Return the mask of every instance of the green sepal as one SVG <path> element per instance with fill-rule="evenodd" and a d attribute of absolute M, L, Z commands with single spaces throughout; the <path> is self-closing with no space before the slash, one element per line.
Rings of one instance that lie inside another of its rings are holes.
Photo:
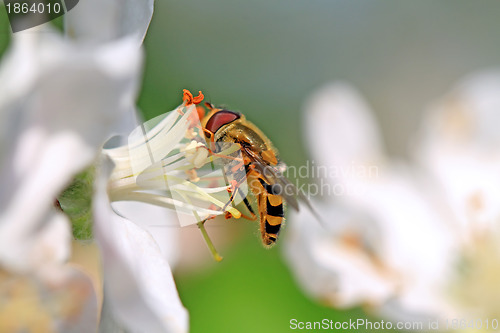
<path fill-rule="evenodd" d="M 91 166 L 86 169 L 75 177 L 72 182 L 62 193 L 58 198 L 59 203 L 63 211 L 69 218 L 71 222 L 74 239 L 83 240 L 93 239 L 92 227 L 93 223 L 92 208 L 92 203 L 93 189 L 95 177 L 95 167 Z"/>

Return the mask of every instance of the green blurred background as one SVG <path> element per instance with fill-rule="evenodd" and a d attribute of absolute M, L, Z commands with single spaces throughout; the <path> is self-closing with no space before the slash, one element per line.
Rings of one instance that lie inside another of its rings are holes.
<path fill-rule="evenodd" d="M 301 127 L 303 104 L 310 93 L 323 84 L 333 80 L 344 80 L 358 88 L 374 109 L 390 154 L 405 158 L 407 144 L 417 127 L 421 111 L 431 102 L 447 91 L 455 82 L 472 71 L 500 66 L 500 2 L 496 0 L 451 0 L 447 1 L 425 0 L 343 1 L 323 0 L 300 1 L 296 0 L 253 1 L 159 0 L 145 41 L 146 57 L 143 88 L 139 98 L 139 105 L 147 119 L 172 109 L 180 103 L 183 87 L 195 91 L 201 90 L 212 103 L 240 111 L 265 132 L 280 150 L 282 159 L 292 165 L 302 165 L 307 159 L 307 148 Z M 190 312 L 192 332 L 289 332 L 289 319 L 311 321 L 324 319 L 345 320 L 367 317 L 360 309 L 341 311 L 317 305 L 302 294 L 282 258 L 280 244 L 271 250 L 264 250 L 259 243 L 255 223 L 237 223 L 236 241 L 223 249 L 224 261 L 214 265 L 207 249 L 202 268 L 182 269 L 175 274 L 182 301 Z M 4 51 L 9 39 L 9 29 L 3 7 L 0 11 L 0 53 Z"/>

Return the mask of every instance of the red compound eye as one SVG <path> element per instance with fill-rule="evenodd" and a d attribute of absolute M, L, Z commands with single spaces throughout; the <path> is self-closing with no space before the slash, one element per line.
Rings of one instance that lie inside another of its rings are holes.
<path fill-rule="evenodd" d="M 216 133 L 221 127 L 234 121 L 240 118 L 239 114 L 235 112 L 227 110 L 223 110 L 214 114 L 208 121 L 206 125 L 206 129 L 212 133 Z"/>

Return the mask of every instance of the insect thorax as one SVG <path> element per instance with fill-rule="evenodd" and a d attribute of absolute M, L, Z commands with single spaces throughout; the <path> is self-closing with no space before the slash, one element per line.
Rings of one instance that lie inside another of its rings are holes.
<path fill-rule="evenodd" d="M 219 129 L 215 135 L 215 142 L 225 142 L 236 143 L 250 148 L 254 151 L 260 154 L 261 152 L 273 149 L 268 139 L 264 135 L 263 133 L 256 129 L 254 125 L 250 123 L 245 124 L 239 121 L 235 121 Z"/>

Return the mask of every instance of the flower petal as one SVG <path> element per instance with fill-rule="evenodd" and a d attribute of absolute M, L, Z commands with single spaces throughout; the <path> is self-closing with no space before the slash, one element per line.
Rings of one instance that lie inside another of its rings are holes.
<path fill-rule="evenodd" d="M 417 159 L 429 172 L 436 182 L 446 205 L 450 206 L 454 219 L 466 239 L 473 235 L 474 231 L 487 230 L 497 223 L 500 216 L 500 137 L 497 126 L 500 121 L 500 72 L 487 72 L 473 75 L 437 103 L 427 113 L 414 153 Z"/>
<path fill-rule="evenodd" d="M 0 155 L 0 181 L 2 185 L 0 192 L 0 237 L 17 241 L 2 243 L 12 245 L 9 250 L 14 254 L 25 254 L 29 257 L 13 259 L 3 250 L 0 255 L 4 263 L 14 264 L 13 269 L 27 269 L 32 259 L 30 247 L 24 250 L 20 247 L 32 243 L 34 235 L 43 229 L 54 205 L 55 199 L 76 173 L 92 162 L 97 151 L 113 130 L 117 121 L 133 104 L 137 84 L 141 55 L 133 40 L 122 40 L 97 50 L 82 49 L 66 43 L 56 34 L 34 34 L 20 32 L 13 39 L 13 46 L 0 71 L 0 123 L 5 125 Z M 12 68 L 18 63 L 18 59 L 22 59 L 31 64 L 21 66 L 27 77 L 20 79 Z"/>
<path fill-rule="evenodd" d="M 88 43 L 98 43 L 107 42 L 127 36 L 132 36 L 136 41 L 137 46 L 141 45 L 146 33 L 153 14 L 154 0 L 86 0 L 79 2 L 77 6 L 65 15 L 66 30 L 69 36 L 81 42 Z"/>
<path fill-rule="evenodd" d="M 325 225 L 319 224 L 311 213 L 305 210 L 291 216 L 286 238 L 284 242 L 287 258 L 301 284 L 307 292 L 324 303 L 339 307 L 348 307 L 363 304 L 381 304 L 393 294 L 395 288 L 394 281 L 374 259 L 373 250 L 368 247 L 372 245 L 380 245 L 380 236 L 375 224 L 351 210 L 347 210 L 336 205 L 317 204 L 318 211 L 322 215 Z M 358 245 L 346 240 L 353 237 L 360 237 Z"/>
<path fill-rule="evenodd" d="M 424 192 L 419 185 L 419 178 L 415 179 L 414 175 L 404 168 L 392 167 L 375 182 L 366 187 L 363 194 L 350 200 L 350 204 L 358 209 L 362 209 L 378 223 L 382 237 L 381 250 L 379 254 L 381 259 L 387 267 L 398 275 L 398 292 L 396 296 L 406 309 L 415 313 L 431 313 L 440 312 L 440 305 L 444 296 L 441 287 L 445 286 L 447 279 L 451 276 L 450 267 L 455 259 L 454 254 L 456 249 L 458 236 L 454 229 L 454 224 L 447 220 L 447 216 L 440 212 L 437 205 L 427 199 L 433 193 Z"/>
<path fill-rule="evenodd" d="M 146 231 L 129 221 L 115 214 L 111 208 L 106 191 L 106 175 L 101 175 L 94 200 L 95 208 L 95 234 L 102 251 L 105 282 L 105 297 L 112 307 L 113 314 L 118 322 L 133 332 L 188 332 L 188 315 L 179 298 L 169 265 L 152 236 Z M 104 162 L 104 169 L 111 169 L 110 160 Z"/>
<path fill-rule="evenodd" d="M 150 233 L 160 248 L 162 254 L 167 260 L 171 267 L 175 266 L 179 255 L 178 250 L 179 224 L 174 213 L 166 208 L 140 202 L 130 201 L 112 202 L 112 208 L 122 216 L 131 221 Z"/>
<path fill-rule="evenodd" d="M 348 181 L 350 174 L 349 170 L 355 165 L 369 165 L 380 162 L 384 155 L 380 135 L 374 118 L 369 108 L 357 91 L 348 85 L 341 83 L 333 83 L 322 88 L 311 96 L 306 104 L 305 125 L 307 140 L 313 159 L 321 166 L 326 166 L 333 170 L 339 181 Z"/>
<path fill-rule="evenodd" d="M 11 271 L 26 273 L 32 271 L 36 271 L 59 264 L 68 259 L 70 250 L 71 231 L 67 218 L 62 214 L 51 210 L 49 213 L 36 216 L 31 219 L 13 220 L 17 223 L 9 223 L 8 216 L 3 216 L 0 220 L 0 265 Z M 5 222 L 2 218 L 6 218 Z M 36 226 L 38 230 L 34 229 Z"/>

